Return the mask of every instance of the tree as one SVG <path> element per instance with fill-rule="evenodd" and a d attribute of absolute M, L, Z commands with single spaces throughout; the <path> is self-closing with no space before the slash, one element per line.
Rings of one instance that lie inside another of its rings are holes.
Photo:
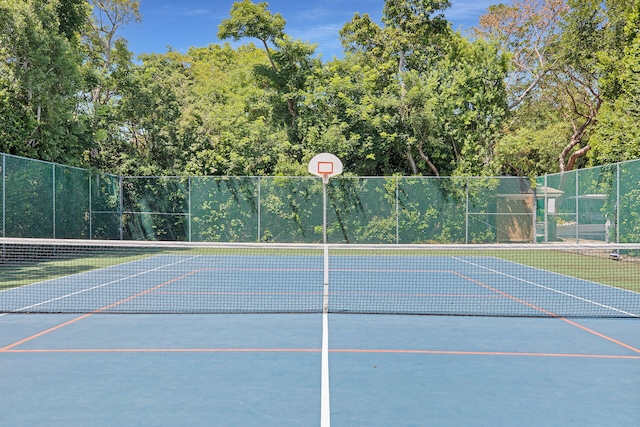
<path fill-rule="evenodd" d="M 499 44 L 502 51 L 510 55 L 511 71 L 506 82 L 506 88 L 509 99 L 509 109 L 514 110 L 528 97 L 540 89 L 540 82 L 557 66 L 557 60 L 554 56 L 554 50 L 561 36 L 561 25 L 563 16 L 567 13 L 568 7 L 565 0 L 515 0 L 510 4 L 500 4 L 489 7 L 488 12 L 480 17 L 479 27 L 475 29 L 476 35 Z"/>
<path fill-rule="evenodd" d="M 478 42 L 472 43 L 450 29 L 441 12 L 450 5 L 448 1 L 421 1 L 395 0 L 385 2 L 382 27 L 372 22 L 368 15 L 356 15 L 340 32 L 343 44 L 351 60 L 360 64 L 364 76 L 377 75 L 366 87 L 373 91 L 364 98 L 368 108 L 362 108 L 364 115 L 372 123 L 366 127 L 375 131 L 381 140 L 375 147 L 386 147 L 387 155 L 377 155 L 379 160 L 390 161 L 383 169 L 412 174 L 450 174 L 459 167 L 466 171 L 482 169 L 490 165 L 492 147 L 505 114 L 503 81 L 506 63 L 490 44 Z"/>
<path fill-rule="evenodd" d="M 560 65 L 554 75 L 557 88 L 556 94 L 560 93 L 564 99 L 565 117 L 571 125 L 572 131 L 568 142 L 563 148 L 559 156 L 559 171 L 572 170 L 578 158 L 584 156 L 590 149 L 587 139 L 588 132 L 596 122 L 598 113 L 603 101 L 598 84 L 599 69 L 597 56 L 596 52 L 607 49 L 603 43 L 607 30 L 605 25 L 606 15 L 597 0 L 578 1 L 570 0 L 569 3 L 571 8 L 564 21 L 562 37 L 559 46 L 558 56 Z"/>
<path fill-rule="evenodd" d="M 139 10 L 139 0 L 91 0 L 94 8 L 94 12 L 91 18 L 87 23 L 84 35 L 84 43 L 86 51 L 85 77 L 89 86 L 90 96 L 89 101 L 94 110 L 97 106 L 107 104 L 118 89 L 117 74 L 120 69 L 129 67 L 132 59 L 132 54 L 127 48 L 127 43 L 125 39 L 117 35 L 119 30 L 124 26 L 134 22 L 141 22 L 141 17 Z"/>
<path fill-rule="evenodd" d="M 138 0 L 91 0 L 92 13 L 85 23 L 82 35 L 84 55 L 82 69 L 84 84 L 82 94 L 82 107 L 85 113 L 84 117 L 89 133 L 88 138 L 92 139 L 91 148 L 85 152 L 85 158 L 95 166 L 102 167 L 112 164 L 113 160 L 130 151 L 131 147 L 127 146 L 122 130 L 123 120 L 119 104 L 125 91 L 130 89 L 133 72 L 133 55 L 128 49 L 126 40 L 118 34 L 124 25 L 141 21 Z"/>
<path fill-rule="evenodd" d="M 296 145 L 300 143 L 303 137 L 299 133 L 297 127 L 299 103 L 299 94 L 304 88 L 307 76 L 311 74 L 313 68 L 320 65 L 319 61 L 312 58 L 316 46 L 289 38 L 284 32 L 285 21 L 279 13 L 271 14 L 267 9 L 268 3 L 262 3 L 254 4 L 249 0 L 233 3 L 229 19 L 223 20 L 219 27 L 218 36 L 221 40 L 232 38 L 236 41 L 245 37 L 257 38 L 263 43 L 270 65 L 269 69 L 263 66 L 257 65 L 256 72 L 266 78 L 271 87 L 275 90 L 274 103 L 279 104 L 286 103 L 286 112 L 276 115 L 288 129 L 289 139 Z M 293 148 L 291 157 L 299 161 L 302 155 L 301 150 Z M 270 50 L 269 43 L 274 45 L 275 51 Z"/>
<path fill-rule="evenodd" d="M 637 124 L 640 120 L 640 2 L 620 2 L 615 4 L 619 13 L 618 19 L 614 20 L 621 23 L 617 26 L 620 30 L 615 40 L 623 45 L 615 52 L 607 52 L 608 56 L 601 54 L 600 60 L 604 63 L 607 73 L 603 73 L 600 83 L 607 101 L 601 110 L 596 129 L 590 139 L 592 163 L 598 164 L 609 163 L 640 158 L 640 134 Z"/>
<path fill-rule="evenodd" d="M 78 116 L 76 95 L 80 87 L 79 65 L 80 61 L 76 32 L 85 10 L 81 2 L 73 1 L 68 3 L 40 0 L 6 0 L 0 7 L 0 109 L 4 118 L 0 130 L 2 151 L 49 160 L 76 164 L 80 162 L 83 148 L 82 129 Z"/>
<path fill-rule="evenodd" d="M 187 166 L 187 171 L 200 175 L 275 175 L 279 163 L 290 164 L 295 161 L 286 154 L 290 148 L 286 132 L 276 124 L 274 106 L 271 100 L 271 91 L 255 79 L 255 67 L 268 63 L 265 53 L 251 44 L 233 50 L 229 45 L 190 49 L 181 61 L 188 64 L 193 81 L 184 102 L 188 106 L 184 110 L 179 133 L 189 154 Z"/>
<path fill-rule="evenodd" d="M 503 49 L 511 53 L 513 68 L 508 89 L 514 119 L 508 129 L 516 130 L 532 121 L 532 117 L 523 115 L 542 110 L 534 108 L 518 109 L 526 101 L 547 106 L 560 112 L 560 118 L 566 125 L 566 142 L 557 155 L 559 171 L 572 170 L 591 149 L 589 139 L 596 126 L 601 108 L 609 96 L 619 91 L 619 74 L 620 54 L 623 50 L 621 32 L 625 21 L 621 14 L 634 0 L 611 0 L 603 2 L 595 0 L 516 0 L 510 6 L 504 5 L 492 7 L 487 15 L 482 17 L 479 33 L 499 42 Z M 559 129 L 554 123 L 549 123 L 549 129 Z M 517 131 L 522 135 L 530 133 Z"/>
<path fill-rule="evenodd" d="M 264 2 L 255 4 L 249 0 L 242 0 L 244 1 L 234 3 L 230 12 L 230 18 L 222 21 L 218 28 L 218 39 L 225 40 L 232 37 L 236 42 L 243 38 L 256 38 L 262 42 L 272 67 L 277 72 L 278 70 L 270 51 L 269 43 L 273 43 L 284 35 L 284 29 L 286 22 L 282 16 L 278 13 L 274 15 L 267 10 L 268 3 Z"/>

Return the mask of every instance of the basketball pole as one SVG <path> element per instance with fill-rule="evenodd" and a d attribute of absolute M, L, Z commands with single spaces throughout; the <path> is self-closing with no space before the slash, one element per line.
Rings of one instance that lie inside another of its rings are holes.
<path fill-rule="evenodd" d="M 322 352 L 321 363 L 322 367 L 321 371 L 321 427 L 330 427 L 330 396 L 329 392 L 328 331 L 329 295 L 329 248 L 327 234 L 327 187 L 330 177 L 342 173 L 342 162 L 335 155 L 328 153 L 320 153 L 311 159 L 308 166 L 308 170 L 312 175 L 321 176 L 323 184 L 323 200 L 322 204 L 323 216 L 323 236 L 324 268 L 323 305 Z"/>
<path fill-rule="evenodd" d="M 323 304 L 322 350 L 321 363 L 321 427 L 330 427 L 330 401 L 329 384 L 328 335 L 329 283 L 329 265 L 327 235 L 327 186 L 329 179 L 329 175 L 322 175 L 323 187 L 323 233 L 324 269 Z"/>
<path fill-rule="evenodd" d="M 327 186 L 329 179 L 328 175 L 322 175 L 323 187 L 323 234 L 324 266 L 324 285 L 323 312 L 326 313 L 328 312 L 328 288 L 329 282 L 328 253 L 327 230 Z"/>

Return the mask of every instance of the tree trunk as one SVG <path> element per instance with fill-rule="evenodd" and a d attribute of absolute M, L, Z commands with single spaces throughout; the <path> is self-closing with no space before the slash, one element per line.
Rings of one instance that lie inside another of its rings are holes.
<path fill-rule="evenodd" d="M 410 151 L 410 149 L 408 149 L 406 153 L 407 158 L 409 162 L 413 174 L 417 176 L 418 172 L 417 166 L 413 157 Z"/>
<path fill-rule="evenodd" d="M 418 148 L 419 149 L 419 153 L 421 157 L 427 164 L 429 168 L 435 176 L 439 176 L 439 172 L 438 170 L 435 166 L 430 160 L 428 156 L 424 153 L 423 148 L 423 142 L 421 141 Z"/>

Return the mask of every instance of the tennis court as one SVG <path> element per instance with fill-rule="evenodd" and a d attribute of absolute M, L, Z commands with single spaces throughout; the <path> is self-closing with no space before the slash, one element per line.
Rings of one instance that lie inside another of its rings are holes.
<path fill-rule="evenodd" d="M 397 246 L 233 244 L 198 244 L 2 239 L 0 315 L 0 412 L 8 425 L 330 425 L 575 425 L 635 425 L 640 419 L 640 404 L 635 393 L 640 382 L 640 268 L 638 245 L 481 245 Z"/>

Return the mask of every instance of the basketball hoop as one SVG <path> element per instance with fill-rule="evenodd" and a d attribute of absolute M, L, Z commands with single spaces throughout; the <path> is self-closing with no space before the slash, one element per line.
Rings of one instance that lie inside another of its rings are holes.
<path fill-rule="evenodd" d="M 323 161 L 319 161 L 317 171 L 319 176 L 321 176 L 324 184 L 328 184 L 330 176 L 333 176 L 334 164 L 333 162 Z"/>
<path fill-rule="evenodd" d="M 329 178 L 342 173 L 342 163 L 335 155 L 328 153 L 322 153 L 315 156 L 309 163 L 308 169 L 311 174 L 321 177 L 324 184 L 328 184 Z"/>
<path fill-rule="evenodd" d="M 327 242 L 327 226 L 326 215 L 327 187 L 330 177 L 335 176 L 342 173 L 342 163 L 339 158 L 332 154 L 328 153 L 322 153 L 313 157 L 309 163 L 308 168 L 309 173 L 318 176 L 322 178 L 323 186 L 323 239 L 325 246 L 325 258 L 326 260 Z M 325 282 L 328 280 L 325 273 Z"/>

